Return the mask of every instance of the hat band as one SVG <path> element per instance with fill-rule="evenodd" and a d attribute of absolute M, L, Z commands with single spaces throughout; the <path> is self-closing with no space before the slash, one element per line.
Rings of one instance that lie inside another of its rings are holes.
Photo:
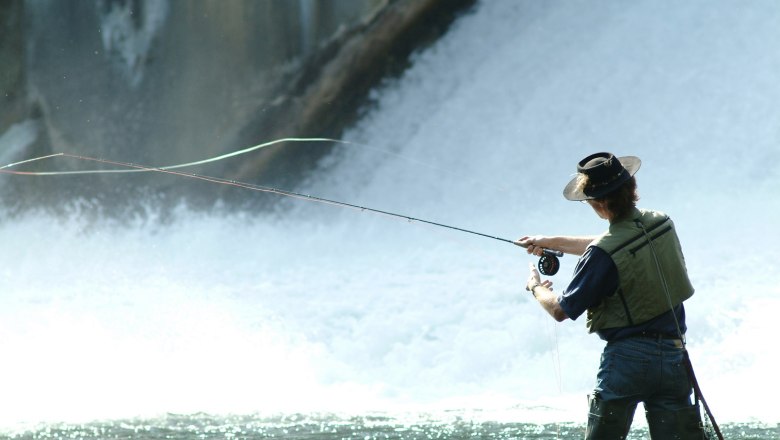
<path fill-rule="evenodd" d="M 590 183 L 588 186 L 591 188 L 598 188 L 609 185 L 616 181 L 622 178 L 625 178 L 628 173 L 624 168 L 621 172 L 612 178 L 608 180 L 599 182 L 600 183 Z M 590 177 L 589 175 L 589 179 L 590 181 Z"/>

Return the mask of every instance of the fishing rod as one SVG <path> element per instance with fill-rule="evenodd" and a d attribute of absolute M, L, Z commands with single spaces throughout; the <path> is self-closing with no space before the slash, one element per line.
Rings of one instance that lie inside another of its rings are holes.
<path fill-rule="evenodd" d="M 176 170 L 176 169 L 211 162 L 240 154 L 286 140 L 300 141 L 305 139 L 288 138 L 271 142 L 236 152 L 205 160 L 183 164 L 161 167 L 155 167 L 133 163 L 92 157 L 68 153 L 58 153 L 13 163 L 0 168 L 0 174 L 40 176 L 127 172 L 156 172 L 194 179 L 212 183 L 232 186 L 255 191 L 269 193 L 331 205 L 359 210 L 430 225 L 488 238 L 525 247 L 516 241 L 450 225 L 383 210 L 277 188 Z M 13 171 L 6 169 L 14 166 L 55 157 L 63 157 L 121 167 L 126 169 L 47 172 Z M 543 275 L 551 276 L 556 274 L 561 266 L 558 257 L 564 256 L 562 252 L 545 248 L 537 266 Z M 332 141 L 331 139 L 315 139 Z"/>

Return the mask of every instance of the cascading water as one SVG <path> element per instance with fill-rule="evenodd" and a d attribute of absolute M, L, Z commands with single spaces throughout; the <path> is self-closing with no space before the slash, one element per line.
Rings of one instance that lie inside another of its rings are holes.
<path fill-rule="evenodd" d="M 43 421 L 76 421 L 200 413 L 428 412 L 441 409 L 481 410 L 485 419 L 507 417 L 524 422 L 585 421 L 585 396 L 592 386 L 602 342 L 586 334 L 582 321 L 555 324 L 523 290 L 529 259 L 522 250 L 502 242 L 349 210 L 286 199 L 279 213 L 194 213 L 183 207 L 168 223 L 139 218 L 122 224 L 38 215 L 3 221 L 0 226 L 2 294 L 0 298 L 0 427 Z M 779 422 L 773 401 L 780 388 L 773 375 L 778 359 L 770 311 L 779 306 L 777 280 L 780 168 L 780 106 L 780 54 L 773 45 L 780 37 L 780 5 L 773 2 L 572 2 L 490 1 L 460 19 L 445 37 L 416 57 L 407 73 L 376 91 L 376 106 L 344 136 L 363 145 L 340 146 L 305 183 L 304 192 L 512 238 L 528 234 L 597 234 L 606 227 L 586 206 L 565 201 L 560 193 L 581 156 L 601 149 L 644 159 L 638 175 L 641 206 L 666 211 L 676 220 L 696 294 L 688 306 L 689 346 L 700 382 L 720 422 Z M 565 256 L 554 287 L 563 289 L 576 261 Z M 180 185 L 204 185 L 182 178 Z"/>

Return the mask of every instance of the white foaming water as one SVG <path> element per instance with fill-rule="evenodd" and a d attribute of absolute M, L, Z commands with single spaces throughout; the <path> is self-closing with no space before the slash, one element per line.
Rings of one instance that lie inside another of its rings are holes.
<path fill-rule="evenodd" d="M 191 412 L 423 411 L 445 408 L 484 409 L 522 421 L 585 421 L 585 396 L 592 387 L 601 344 L 579 321 L 554 324 L 523 289 L 530 257 L 509 244 L 434 227 L 288 199 L 291 210 L 280 216 L 215 213 L 207 216 L 182 210 L 169 226 L 140 221 L 130 227 L 35 216 L 0 224 L 2 294 L 0 305 L 0 390 L 0 425 L 45 420 L 82 420 Z M 665 210 L 676 220 L 697 294 L 688 303 L 689 345 L 701 384 L 719 421 L 778 420 L 773 401 L 780 387 L 772 377 L 778 360 L 772 311 L 780 306 L 777 271 L 780 171 L 778 142 L 780 53 L 773 46 L 780 36 L 780 5 L 773 2 L 742 3 L 698 1 L 669 5 L 659 2 L 542 2 L 490 1 L 458 21 L 447 36 L 418 56 L 405 75 L 375 93 L 379 104 L 344 138 L 401 154 L 403 159 L 354 146 L 339 150 L 303 192 L 414 216 L 512 239 L 527 234 L 595 234 L 607 227 L 585 206 L 565 201 L 560 194 L 578 159 L 599 149 L 643 158 L 638 180 L 643 207 Z M 574 258 L 566 256 L 554 283 L 562 290 L 574 266 Z"/>

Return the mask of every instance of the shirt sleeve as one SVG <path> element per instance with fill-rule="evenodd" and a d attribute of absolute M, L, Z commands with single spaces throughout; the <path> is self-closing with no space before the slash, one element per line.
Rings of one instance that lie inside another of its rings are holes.
<path fill-rule="evenodd" d="M 617 268 L 609 255 L 598 247 L 590 246 L 581 257 L 576 266 L 573 278 L 562 294 L 558 298 L 561 307 L 570 319 L 575 320 L 589 308 L 596 306 L 606 297 L 612 295 L 617 290 L 619 283 Z"/>

